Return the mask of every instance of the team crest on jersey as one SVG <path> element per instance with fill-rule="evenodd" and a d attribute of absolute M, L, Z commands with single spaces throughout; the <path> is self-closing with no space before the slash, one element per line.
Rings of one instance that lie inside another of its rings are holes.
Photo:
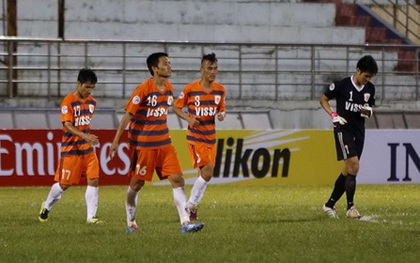
<path fill-rule="evenodd" d="M 214 98 L 215 104 L 218 105 L 220 103 L 221 97 L 220 95 L 216 95 Z"/>
<path fill-rule="evenodd" d="M 364 101 L 367 102 L 369 101 L 370 97 L 371 94 L 369 93 L 364 93 Z"/>
<path fill-rule="evenodd" d="M 335 89 L 335 84 L 333 83 L 329 86 L 329 90 L 332 91 Z"/>
<path fill-rule="evenodd" d="M 61 113 L 63 114 L 67 114 L 68 112 L 68 107 L 67 106 L 63 106 L 61 109 Z"/>
<path fill-rule="evenodd" d="M 92 115 L 94 113 L 95 107 L 94 105 L 90 104 L 89 107 L 89 111 Z"/>
<path fill-rule="evenodd" d="M 185 95 L 183 94 L 185 93 L 181 92 L 178 98 L 181 99 L 183 99 Z"/>
<path fill-rule="evenodd" d="M 170 106 L 171 104 L 172 106 L 173 100 L 173 96 L 168 96 L 167 104 Z"/>
<path fill-rule="evenodd" d="M 132 103 L 136 105 L 140 103 L 140 101 L 141 101 L 139 96 L 136 95 L 132 100 Z"/>

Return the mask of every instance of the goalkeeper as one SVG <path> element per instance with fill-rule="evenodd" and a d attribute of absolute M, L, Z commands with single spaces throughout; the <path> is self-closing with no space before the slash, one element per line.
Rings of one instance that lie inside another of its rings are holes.
<path fill-rule="evenodd" d="M 339 161 L 344 160 L 342 170 L 335 183 L 334 188 L 330 197 L 323 207 L 323 211 L 330 217 L 334 218 L 338 218 L 335 208 L 335 204 L 345 192 L 347 199 L 347 209 L 346 216 L 349 218 L 361 218 L 360 214 L 356 209 L 354 203 L 354 199 L 356 187 L 356 177 L 359 170 L 359 161 L 363 150 L 365 135 L 365 119 L 369 118 L 373 115 L 372 107 L 375 103 L 375 87 L 369 80 L 378 73 L 378 67 L 376 62 L 372 56 L 364 56 L 358 61 L 355 74 L 333 83 L 329 87 L 321 97 L 320 102 L 321 106 L 331 117 L 334 128 L 334 134 L 337 157 Z M 336 100 L 336 112 L 331 107 L 330 102 L 331 98 Z"/>

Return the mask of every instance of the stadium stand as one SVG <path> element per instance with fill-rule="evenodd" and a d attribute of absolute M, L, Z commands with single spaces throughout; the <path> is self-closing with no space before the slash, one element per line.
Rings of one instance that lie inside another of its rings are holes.
<path fill-rule="evenodd" d="M 245 112 L 240 114 L 245 129 L 261 129 L 261 127 L 273 129 L 273 126 L 271 122 L 269 114 L 266 112 Z"/>
<path fill-rule="evenodd" d="M 91 124 L 96 129 L 114 129 L 118 127 L 118 123 L 115 111 L 112 109 L 102 109 L 95 111 L 94 117 Z"/>
<path fill-rule="evenodd" d="M 32 16 L 34 10 L 43 10 L 39 14 L 48 17 L 56 16 L 56 1 L 50 0 L 44 2 L 30 1 L 19 12 L 18 22 L 19 32 L 22 36 L 42 39 L 17 39 L 18 50 L 15 54 L 19 63 L 16 72 L 18 79 L 11 81 L 8 77 L 9 67 L 0 63 L 0 84 L 8 87 L 0 90 L 0 97 L 4 98 L 4 109 L 0 109 L 1 128 L 37 128 L 43 125 L 52 128 L 60 128 L 58 110 L 49 109 L 57 106 L 58 98 L 73 90 L 75 75 L 80 66 L 89 66 L 97 71 L 100 82 L 95 94 L 101 105 L 95 116 L 93 125 L 105 129 L 115 128 L 122 114 L 119 110 L 114 110 L 117 101 L 125 101 L 139 81 L 150 76 L 142 62 L 148 54 L 157 50 L 165 50 L 170 54 L 175 70 L 171 80 L 178 94 L 186 83 L 199 77 L 197 60 L 203 53 L 216 52 L 220 62 L 220 73 L 218 79 L 228 89 L 229 111 L 226 121 L 218 123 L 219 129 L 252 128 L 330 128 L 325 119 L 325 113 L 319 111 L 317 100 L 323 90 L 331 81 L 354 72 L 354 64 L 361 55 L 368 52 L 378 59 L 381 71 L 374 79 L 377 89 L 377 101 L 379 112 L 383 106 L 389 107 L 395 101 L 411 105 L 398 113 L 403 120 L 410 118 L 416 119 L 417 112 L 409 113 L 410 107 L 418 110 L 419 90 L 419 75 L 414 72 L 400 72 L 402 53 L 381 45 L 365 45 L 368 34 L 361 23 L 336 26 L 338 16 L 361 14 L 365 16 L 374 14 L 364 8 L 337 9 L 340 3 L 351 5 L 356 1 L 286 1 L 234 1 L 216 0 L 212 2 L 201 0 L 163 1 L 144 1 L 141 6 L 153 16 L 161 17 L 159 21 L 145 21 L 134 12 L 139 1 L 129 0 L 124 2 L 126 13 L 122 18 L 119 12 L 106 12 L 107 9 L 116 10 L 121 6 L 118 1 L 111 1 L 105 6 L 98 0 L 90 0 L 88 5 L 93 7 L 89 16 L 77 10 L 87 0 L 66 1 L 66 11 L 69 15 L 66 24 L 66 40 L 54 40 L 57 25 L 49 19 L 36 18 Z M 394 117 L 379 113 L 366 125 L 373 128 L 392 127 L 399 128 L 416 127 L 407 121 L 394 120 Z M 185 123 L 171 113 L 167 118 L 171 128 L 185 129 Z M 4 38 L 0 42 L 0 55 L 6 59 L 12 57 L 8 51 L 10 41 Z M 36 107 L 28 117 L 18 109 L 10 110 L 13 105 Z M 18 98 L 10 98 L 11 84 L 20 86 Z M 420 55 L 419 46 L 409 46 L 406 51 L 413 49 Z M 20 104 L 19 98 L 33 99 L 29 103 Z M 361 19 L 377 25 L 378 19 Z M 413 57 L 406 57 L 413 69 Z M 372 1 L 364 0 L 359 4 L 368 5 Z M 272 114 L 279 109 L 283 114 Z M 265 13 L 264 19 L 256 14 Z M 296 118 L 304 114 L 310 117 Z M 216 5 L 218 12 L 213 12 Z M 138 41 L 139 36 L 144 40 Z"/>
<path fill-rule="evenodd" d="M 14 112 L 15 124 L 15 128 L 18 129 L 25 129 L 29 128 L 34 129 L 45 129 L 46 127 L 50 127 L 47 120 L 47 116 L 45 112 L 44 111 L 24 110 L 16 110 Z"/>
<path fill-rule="evenodd" d="M 12 112 L 8 110 L 3 110 L 5 111 L 0 111 L 0 121 L 1 125 L 0 127 L 3 129 L 14 129 L 15 127 L 13 118 L 12 113 Z"/>
<path fill-rule="evenodd" d="M 186 123 L 182 123 L 180 119 L 173 113 L 169 113 L 168 116 L 167 120 L 169 129 L 186 129 Z"/>

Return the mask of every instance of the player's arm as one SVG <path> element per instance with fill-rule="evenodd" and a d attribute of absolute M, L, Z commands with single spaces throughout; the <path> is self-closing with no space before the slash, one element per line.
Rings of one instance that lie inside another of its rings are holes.
<path fill-rule="evenodd" d="M 65 123 L 64 121 L 64 126 L 66 127 L 67 131 L 71 132 L 72 134 L 81 138 L 89 143 L 93 145 L 97 145 L 99 142 L 98 136 L 92 134 L 86 133 L 84 133 L 75 127 L 70 121 L 66 121 Z"/>
<path fill-rule="evenodd" d="M 225 100 L 225 96 L 223 96 L 220 104 L 220 108 L 219 106 L 217 117 L 219 121 L 223 121 L 225 119 L 226 115 L 225 109 L 226 107 Z"/>
<path fill-rule="evenodd" d="M 322 95 L 320 99 L 320 104 L 323 109 L 331 116 L 331 115 L 334 111 L 331 107 L 330 103 L 329 102 L 330 99 L 325 95 Z"/>
<path fill-rule="evenodd" d="M 112 159 L 113 158 L 118 147 L 118 143 L 122 134 L 126 128 L 132 116 L 130 112 L 126 111 L 126 112 L 123 116 L 119 124 L 119 126 L 113 140 L 112 144 L 110 148 L 109 155 Z"/>
<path fill-rule="evenodd" d="M 347 123 L 347 121 L 336 113 L 331 107 L 329 100 L 330 100 L 325 94 L 321 96 L 320 100 L 320 104 L 323 109 L 331 116 L 333 124 L 336 127 L 338 127 Z"/>
<path fill-rule="evenodd" d="M 180 108 L 175 105 L 174 104 L 173 109 L 174 113 L 179 117 L 182 119 L 187 121 L 189 125 L 193 126 L 197 126 L 201 124 L 200 123 L 196 118 L 195 116 L 191 118 Z"/>

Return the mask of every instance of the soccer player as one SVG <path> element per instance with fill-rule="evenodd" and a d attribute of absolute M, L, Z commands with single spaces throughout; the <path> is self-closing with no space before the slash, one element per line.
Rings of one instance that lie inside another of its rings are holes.
<path fill-rule="evenodd" d="M 186 85 L 182 92 L 177 99 L 173 107 L 174 112 L 181 118 L 188 122 L 187 139 L 187 144 L 193 166 L 198 169 L 198 176 L 192 188 L 190 197 L 186 205 L 186 209 L 190 214 L 190 221 L 197 221 L 197 207 L 205 192 L 207 185 L 213 176 L 216 153 L 216 141 L 215 120 L 216 116 L 219 121 L 223 121 L 225 117 L 225 98 L 226 92 L 224 87 L 215 81 L 218 71 L 218 61 L 215 54 L 213 53 L 202 56 L 200 71 L 202 75 L 201 79 L 195 81 Z M 187 107 L 188 115 L 181 109 Z"/>
<path fill-rule="evenodd" d="M 38 217 L 39 221 L 44 222 L 48 220 L 49 213 L 54 204 L 62 197 L 63 192 L 73 185 L 78 184 L 82 176 L 87 178 L 87 187 L 85 196 L 87 207 L 87 223 L 96 224 L 103 223 L 96 216 L 98 205 L 98 194 L 99 164 L 94 147 L 99 143 L 98 137 L 90 132 L 90 125 L 92 117 L 96 108 L 96 101 L 91 95 L 97 82 L 97 77 L 94 71 L 90 69 L 81 69 L 78 74 L 76 90 L 68 95 L 63 99 L 60 107 L 61 111 L 61 121 L 63 125 L 62 131 L 61 154 L 60 162 L 56 172 L 55 179 L 56 183 L 52 185 L 47 198 L 43 203 Z"/>
<path fill-rule="evenodd" d="M 375 103 L 375 87 L 370 81 L 372 77 L 376 75 L 378 71 L 378 67 L 376 62 L 372 56 L 367 55 L 362 57 L 357 64 L 355 74 L 333 83 L 329 87 L 321 97 L 320 102 L 323 109 L 331 116 L 334 127 L 334 135 L 336 147 L 337 159 L 344 162 L 341 173 L 338 177 L 331 195 L 327 202 L 323 206 L 323 210 L 330 218 L 338 218 L 335 208 L 335 204 L 345 192 L 347 199 L 347 209 L 346 216 L 349 218 L 361 218 L 360 214 L 356 209 L 354 203 L 354 198 L 356 187 L 356 177 L 359 170 L 359 161 L 363 150 L 365 135 L 365 119 L 370 118 L 373 112 L 372 107 Z M 332 98 L 336 100 L 336 112 L 332 109 L 329 102 Z"/>
<path fill-rule="evenodd" d="M 128 138 L 131 157 L 131 164 L 128 174 L 131 178 L 130 184 L 127 191 L 126 199 L 127 233 L 140 232 L 135 219 L 138 195 L 138 193 L 144 185 L 146 181 L 151 181 L 155 170 L 161 180 L 167 178 L 173 187 L 173 196 L 180 219 L 182 233 L 195 232 L 201 230 L 205 224 L 197 223 L 190 223 L 189 215 L 185 210 L 185 205 L 187 198 L 184 189 L 184 181 L 181 168 L 177 154 L 170 138 L 167 123 L 167 116 L 169 107 L 173 104 L 173 89 L 172 85 L 168 80 L 172 72 L 171 63 L 168 54 L 161 52 L 151 54 L 147 59 L 147 66 L 152 77 L 139 85 L 133 92 L 128 102 L 125 107 L 126 112 L 122 118 L 110 149 L 110 156 L 113 157 L 116 151 L 121 135 L 129 123 Z"/>

